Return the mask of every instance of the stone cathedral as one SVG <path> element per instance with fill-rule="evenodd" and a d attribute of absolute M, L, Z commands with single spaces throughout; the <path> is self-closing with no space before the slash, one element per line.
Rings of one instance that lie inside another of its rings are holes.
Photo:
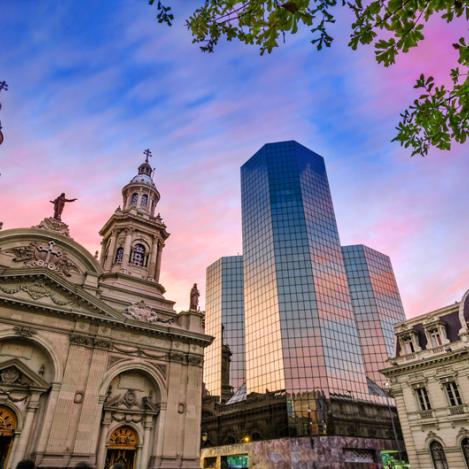
<path fill-rule="evenodd" d="M 126 469 L 199 468 L 199 458 L 203 350 L 212 340 L 204 333 L 203 315 L 198 308 L 198 291 L 194 284 L 189 310 L 176 314 L 173 302 L 164 298 L 165 288 L 159 283 L 163 249 L 169 234 L 160 215 L 155 215 L 160 195 L 153 180 L 147 152 L 145 161 L 138 167 L 138 173 L 122 190 L 123 201 L 101 229 L 102 247 L 99 259 L 73 240 L 61 215 L 67 200 L 64 193 L 54 200 L 54 216 L 44 219 L 37 227 L 0 230 L 0 468 L 13 469 L 22 458 L 32 458 L 40 468 L 70 468 L 83 461 L 99 469 L 107 469 L 117 462 L 123 462 Z"/>

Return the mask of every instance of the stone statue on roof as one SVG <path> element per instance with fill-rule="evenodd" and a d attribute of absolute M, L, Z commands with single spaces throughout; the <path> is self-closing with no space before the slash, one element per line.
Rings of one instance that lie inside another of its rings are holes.
<path fill-rule="evenodd" d="M 198 305 L 200 293 L 195 282 L 190 292 L 190 310 L 193 311 L 197 311 L 198 309 Z"/>
<path fill-rule="evenodd" d="M 50 201 L 54 206 L 54 214 L 53 218 L 57 220 L 61 221 L 61 216 L 66 202 L 73 202 L 77 200 L 76 198 L 74 199 L 67 199 L 64 192 L 62 194 L 52 201 Z"/>

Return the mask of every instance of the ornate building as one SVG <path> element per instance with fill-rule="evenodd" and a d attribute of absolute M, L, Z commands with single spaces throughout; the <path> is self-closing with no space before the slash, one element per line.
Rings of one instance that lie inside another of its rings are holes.
<path fill-rule="evenodd" d="M 123 189 L 123 202 L 100 231 L 103 238 L 100 260 L 70 237 L 67 225 L 60 220 L 66 200 L 64 193 L 53 201 L 56 213 L 33 228 L 4 230 L 0 234 L 0 468 L 14 468 L 20 459 L 31 456 L 41 468 L 69 468 L 84 460 L 97 468 L 108 468 L 114 462 L 123 461 L 127 469 L 168 468 L 198 468 L 199 457 L 203 350 L 212 339 L 204 334 L 203 316 L 192 299 L 189 310 L 176 314 L 173 302 L 164 298 L 165 290 L 159 282 L 162 253 L 165 241 L 169 235 L 161 217 L 154 214 L 160 197 L 153 181 L 147 152 L 146 161 L 138 168 L 138 174 Z"/>
<path fill-rule="evenodd" d="M 469 469 L 469 290 L 460 302 L 411 319 L 396 325 L 395 330 L 398 344 L 396 356 L 388 360 L 390 367 L 382 371 L 390 381 L 392 395 L 395 399 L 410 464 L 414 469 Z"/>

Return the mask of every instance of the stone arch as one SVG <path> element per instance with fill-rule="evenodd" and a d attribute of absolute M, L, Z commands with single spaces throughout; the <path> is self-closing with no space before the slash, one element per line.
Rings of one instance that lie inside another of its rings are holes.
<path fill-rule="evenodd" d="M 456 446 L 460 446 L 463 439 L 468 438 L 469 438 L 469 431 L 467 428 L 463 427 L 461 427 L 456 437 Z"/>
<path fill-rule="evenodd" d="M 159 391 L 160 395 L 159 395 L 161 403 L 165 403 L 167 399 L 167 390 L 164 378 L 159 370 L 154 367 L 150 364 L 137 359 L 131 359 L 124 362 L 119 362 L 109 369 L 104 375 L 99 392 L 99 396 L 104 399 L 112 380 L 119 375 L 127 371 L 141 371 L 145 373 L 156 386 Z"/>
<path fill-rule="evenodd" d="M 438 435 L 431 431 L 427 434 L 425 441 L 425 446 L 428 451 L 430 450 L 430 444 L 434 441 L 436 441 L 441 444 L 443 448 L 446 448 L 447 445 L 445 443 L 442 438 Z"/>
<path fill-rule="evenodd" d="M 142 449 L 144 436 L 140 428 L 132 422 L 122 421 L 124 422 L 116 422 L 111 425 L 102 433 L 103 439 L 103 446 L 101 450 L 101 454 L 98 455 L 98 463 L 97 467 L 104 468 L 110 468 L 112 464 L 123 461 L 119 458 L 124 458 L 134 467 L 142 467 Z M 137 440 L 134 445 L 128 445 L 123 442 L 116 441 L 114 444 L 110 441 L 113 435 L 121 429 L 127 429 L 126 431 L 127 435 L 120 435 L 120 437 L 128 438 L 129 428 L 135 435 Z"/>
<path fill-rule="evenodd" d="M 98 467 L 103 467 L 111 463 L 114 459 L 122 456 L 125 449 L 115 451 L 108 447 L 107 443 L 112 432 L 122 426 L 129 425 L 137 432 L 139 440 L 135 453 L 124 453 L 135 460 L 136 467 L 147 467 L 150 454 L 152 450 L 152 439 L 161 434 L 164 418 L 159 418 L 160 410 L 166 407 L 167 390 L 160 372 L 150 364 L 144 361 L 136 359 L 130 359 L 123 362 L 118 362 L 105 373 L 99 390 L 100 412 L 102 412 L 102 418 L 98 456 Z"/>
<path fill-rule="evenodd" d="M 58 355 L 53 347 L 46 339 L 42 338 L 39 334 L 35 334 L 30 336 L 24 336 L 18 335 L 15 331 L 12 330 L 8 331 L 0 331 L 0 343 L 6 340 L 21 340 L 26 342 L 30 342 L 42 349 L 49 358 L 53 368 L 52 378 L 51 383 L 59 383 L 62 381 L 63 373 L 63 367 Z"/>
<path fill-rule="evenodd" d="M 111 424 L 108 430 L 105 439 L 107 445 L 110 439 L 110 438 L 115 431 L 122 427 L 129 427 L 133 429 L 136 433 L 138 438 L 137 445 L 137 447 L 142 444 L 144 436 L 143 432 L 141 427 L 132 422 L 128 422 L 124 421 L 126 422 L 115 422 Z"/>
<path fill-rule="evenodd" d="M 447 458 L 444 445 L 437 439 L 433 438 L 428 444 L 428 449 L 433 465 L 435 469 L 449 469 Z"/>
<path fill-rule="evenodd" d="M 15 414 L 16 420 L 16 432 L 21 432 L 23 428 L 24 423 L 24 419 L 23 412 L 19 409 L 15 403 L 8 400 L 7 400 L 0 403 L 0 408 L 3 407 L 8 408 L 11 412 Z"/>
<path fill-rule="evenodd" d="M 460 439 L 459 444 L 460 445 L 458 445 L 463 455 L 464 461 L 467 467 L 469 467 L 469 435 L 468 437 L 467 435 Z"/>

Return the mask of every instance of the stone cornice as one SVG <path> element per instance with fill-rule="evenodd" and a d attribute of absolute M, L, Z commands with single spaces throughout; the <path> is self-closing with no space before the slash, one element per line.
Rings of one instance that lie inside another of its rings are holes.
<path fill-rule="evenodd" d="M 0 279 L 24 279 L 28 278 L 33 279 L 40 277 L 50 280 L 56 285 L 63 288 L 66 292 L 77 297 L 80 300 L 85 300 L 96 312 L 87 311 L 86 313 L 78 311 L 66 306 L 50 305 L 31 300 L 0 294 L 0 302 L 8 303 L 19 306 L 38 310 L 42 310 L 65 316 L 85 319 L 102 324 L 112 325 L 119 328 L 136 330 L 146 335 L 167 337 L 190 343 L 195 343 L 204 347 L 209 345 L 213 340 L 210 336 L 178 328 L 156 324 L 142 323 L 138 321 L 125 318 L 122 314 L 114 310 L 97 299 L 95 299 L 80 288 L 71 288 L 58 276 L 48 271 L 33 270 L 28 273 L 19 274 L 8 270 L 0 275 Z"/>
<path fill-rule="evenodd" d="M 107 272 L 100 276 L 99 281 L 100 286 L 106 286 L 107 288 L 122 292 L 128 294 L 135 294 L 135 291 L 131 291 L 128 289 L 117 286 L 110 284 L 106 284 L 105 281 L 107 279 L 115 279 L 122 278 L 127 281 L 138 284 L 143 285 L 149 286 L 157 289 L 160 294 L 164 294 L 166 291 L 164 287 L 161 284 L 151 281 L 134 277 L 134 276 L 119 272 Z M 172 306 L 176 302 L 163 298 L 158 298 L 158 300 Z M 146 295 L 139 292 L 138 295 L 144 297 L 148 299 L 152 299 L 151 295 Z"/>
<path fill-rule="evenodd" d="M 203 363 L 203 355 L 164 349 L 160 349 L 157 355 L 144 350 L 144 347 L 127 346 L 112 339 L 100 336 L 96 336 L 73 332 L 69 334 L 70 340 L 70 344 L 90 348 L 101 348 L 116 353 L 123 353 L 127 356 L 139 356 L 156 360 L 171 362 L 187 365 L 202 367 Z"/>
<path fill-rule="evenodd" d="M 166 229 L 166 225 L 158 221 L 157 221 L 156 217 L 149 218 L 145 218 L 136 214 L 131 213 L 127 211 L 121 211 L 119 212 L 114 212 L 109 219 L 104 225 L 99 232 L 100 236 L 105 236 L 110 228 L 114 225 L 121 224 L 130 223 L 135 226 L 135 224 L 139 224 L 148 230 L 148 235 L 155 235 L 155 229 L 161 233 L 163 239 L 166 240 L 170 235 Z"/>
<path fill-rule="evenodd" d="M 442 363 L 458 361 L 460 360 L 469 358 L 469 349 L 463 349 L 443 354 L 423 358 L 419 360 L 414 360 L 410 362 L 402 364 L 398 364 L 392 367 L 380 370 L 385 376 L 395 376 L 409 371 L 418 369 L 431 368 Z"/>

